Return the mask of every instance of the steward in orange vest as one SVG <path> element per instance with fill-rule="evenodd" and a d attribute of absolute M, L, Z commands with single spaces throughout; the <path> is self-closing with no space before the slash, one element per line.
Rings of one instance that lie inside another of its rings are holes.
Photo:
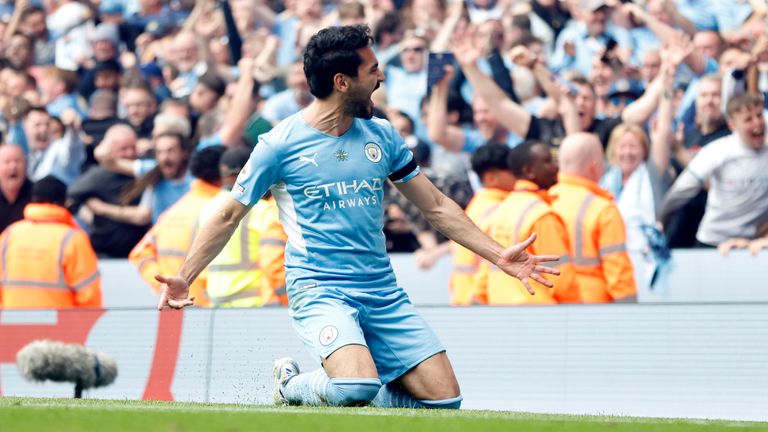
<path fill-rule="evenodd" d="M 526 239 L 535 232 L 538 236 L 537 241 L 529 248 L 528 253 L 535 254 L 559 255 L 560 259 L 556 264 L 561 272 L 559 277 L 542 275 L 554 284 L 553 289 L 532 281 L 536 294 L 532 296 L 518 279 L 510 277 L 489 264 L 487 291 L 488 305 L 580 303 L 580 296 L 571 259 L 568 239 L 565 224 L 552 208 L 547 190 L 556 182 L 558 169 L 548 145 L 534 141 L 528 141 L 511 150 L 508 160 L 509 167 L 518 179 L 513 190 L 502 203 L 494 215 L 490 228 L 490 236 L 505 246 L 514 244 Z"/>
<path fill-rule="evenodd" d="M 97 258 L 86 233 L 81 230 L 68 210 L 63 207 L 66 196 L 66 185 L 52 176 L 48 176 L 33 184 L 31 203 L 24 208 L 24 219 L 7 227 L 0 237 L 0 308 L 13 309 L 60 309 L 82 307 L 101 308 L 102 304 L 101 282 Z"/>
<path fill-rule="evenodd" d="M 475 151 L 471 158 L 472 169 L 479 177 L 484 187 L 475 194 L 465 210 L 468 217 L 487 234 L 492 216 L 514 185 L 515 178 L 507 164 L 509 148 L 505 146 L 496 144 L 486 144 Z M 477 288 L 475 284 L 485 284 L 488 279 L 479 274 L 481 263 L 486 261 L 469 250 L 453 242 L 453 272 L 451 276 L 450 287 L 451 305 L 487 304 L 487 297 L 474 297 L 473 294 L 482 295 L 486 290 L 482 288 Z"/>
<path fill-rule="evenodd" d="M 162 214 L 156 223 L 129 254 L 129 259 L 138 270 L 142 277 L 150 286 L 154 292 L 159 293 L 160 283 L 153 277 L 158 274 L 175 274 L 184 262 L 197 231 L 198 219 L 203 207 L 220 192 L 221 180 L 219 170 L 219 160 L 225 150 L 224 146 L 211 146 L 194 153 L 190 162 L 190 172 L 196 178 L 192 183 L 188 192 Z M 196 305 L 205 306 L 211 305 L 205 293 L 205 275 L 200 275 L 190 289 L 190 297 L 196 297 Z"/>
<path fill-rule="evenodd" d="M 602 146 L 594 135 L 581 133 L 567 137 L 560 146 L 560 161 L 561 171 L 558 184 L 550 190 L 554 198 L 553 207 L 565 222 L 568 229 L 577 277 L 582 299 L 585 303 L 636 302 L 636 285 L 633 272 L 633 267 L 625 247 L 626 232 L 624 221 L 610 194 L 596 184 L 603 172 L 604 162 Z"/>

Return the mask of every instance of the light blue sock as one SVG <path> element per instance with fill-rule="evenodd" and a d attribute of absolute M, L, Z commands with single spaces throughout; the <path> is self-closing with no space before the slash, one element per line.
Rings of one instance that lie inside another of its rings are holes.
<path fill-rule="evenodd" d="M 280 389 L 283 396 L 290 404 L 315 406 L 324 405 L 323 400 L 325 389 L 330 380 L 323 369 L 319 368 L 313 372 L 300 374 L 289 378 Z"/>
<path fill-rule="evenodd" d="M 371 402 L 372 406 L 380 407 L 401 408 L 417 408 L 440 409 L 458 409 L 463 399 L 461 395 L 455 398 L 434 401 L 428 400 L 418 400 L 409 395 L 402 387 L 389 384 L 381 387 L 378 394 Z"/>
<path fill-rule="evenodd" d="M 380 380 L 373 378 L 329 378 L 323 369 L 320 368 L 310 373 L 300 374 L 289 379 L 282 385 L 281 392 L 284 398 L 292 404 L 315 406 L 325 405 L 338 406 L 345 406 L 366 405 L 375 397 L 381 386 Z"/>

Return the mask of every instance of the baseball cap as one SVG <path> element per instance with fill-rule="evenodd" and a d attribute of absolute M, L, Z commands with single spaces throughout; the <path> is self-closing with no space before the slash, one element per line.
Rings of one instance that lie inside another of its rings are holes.
<path fill-rule="evenodd" d="M 110 15 L 122 15 L 124 11 L 122 3 L 120 0 L 102 0 L 99 7 L 99 11 L 103 14 Z"/>
<path fill-rule="evenodd" d="M 120 42 L 120 39 L 118 27 L 114 24 L 110 23 L 102 23 L 95 27 L 95 28 L 90 38 L 91 42 L 95 42 L 105 40 L 111 42 L 114 46 L 118 46 Z"/>
<path fill-rule="evenodd" d="M 608 97 L 627 96 L 638 98 L 644 93 L 644 87 L 640 81 L 621 78 L 614 81 L 611 85 L 608 92 Z"/>
<path fill-rule="evenodd" d="M 581 7 L 583 10 L 594 11 L 598 10 L 604 7 L 612 7 L 611 2 L 604 0 L 581 0 Z"/>

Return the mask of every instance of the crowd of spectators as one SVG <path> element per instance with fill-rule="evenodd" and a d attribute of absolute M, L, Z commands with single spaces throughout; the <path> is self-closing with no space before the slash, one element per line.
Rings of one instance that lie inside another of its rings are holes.
<path fill-rule="evenodd" d="M 602 144 L 607 164 L 598 184 L 612 194 L 626 226 L 626 248 L 644 253 L 656 245 L 662 232 L 671 247 L 749 248 L 755 253 L 768 246 L 768 152 L 765 146 L 765 94 L 768 90 L 768 4 L 763 0 L 291 0 L 19 0 L 0 3 L 0 230 L 23 217 L 23 208 L 31 199 L 32 183 L 52 175 L 68 186 L 67 206 L 87 233 L 100 258 L 125 258 L 172 204 L 189 192 L 193 177 L 188 166 L 196 151 L 215 146 L 251 149 L 273 125 L 307 106 L 313 99 L 303 73 L 302 50 L 311 35 L 325 26 L 367 24 L 372 28 L 373 47 L 386 78 L 374 96 L 378 116 L 389 119 L 412 150 L 425 174 L 444 192 L 464 207 L 483 186 L 483 174 L 494 162 L 473 167 L 469 158 L 486 145 L 516 146 L 537 143 L 556 159 L 565 137 L 584 132 L 594 133 Z M 420 267 L 428 268 L 453 249 L 406 201 L 387 190 L 385 230 L 390 251 L 414 251 Z M 430 53 L 451 53 L 455 61 L 437 68 L 445 75 L 428 87 Z M 552 184 L 540 183 L 518 163 L 512 175 L 546 191 Z"/>

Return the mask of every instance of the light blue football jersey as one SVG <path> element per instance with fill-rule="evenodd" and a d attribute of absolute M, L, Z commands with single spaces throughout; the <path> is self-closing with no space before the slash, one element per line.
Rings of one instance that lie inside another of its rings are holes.
<path fill-rule="evenodd" d="M 409 149 L 389 122 L 376 118 L 369 120 L 355 118 L 351 128 L 340 137 L 325 134 L 311 127 L 300 112 L 287 118 L 269 132 L 261 136 L 232 189 L 232 197 L 247 206 L 254 205 L 269 188 L 279 207 L 280 219 L 288 236 L 285 259 L 287 287 L 289 291 L 314 284 L 340 288 L 373 289 L 396 285 L 395 279 L 386 250 L 384 233 L 383 187 L 388 177 L 396 183 L 408 181 L 420 172 Z"/>

